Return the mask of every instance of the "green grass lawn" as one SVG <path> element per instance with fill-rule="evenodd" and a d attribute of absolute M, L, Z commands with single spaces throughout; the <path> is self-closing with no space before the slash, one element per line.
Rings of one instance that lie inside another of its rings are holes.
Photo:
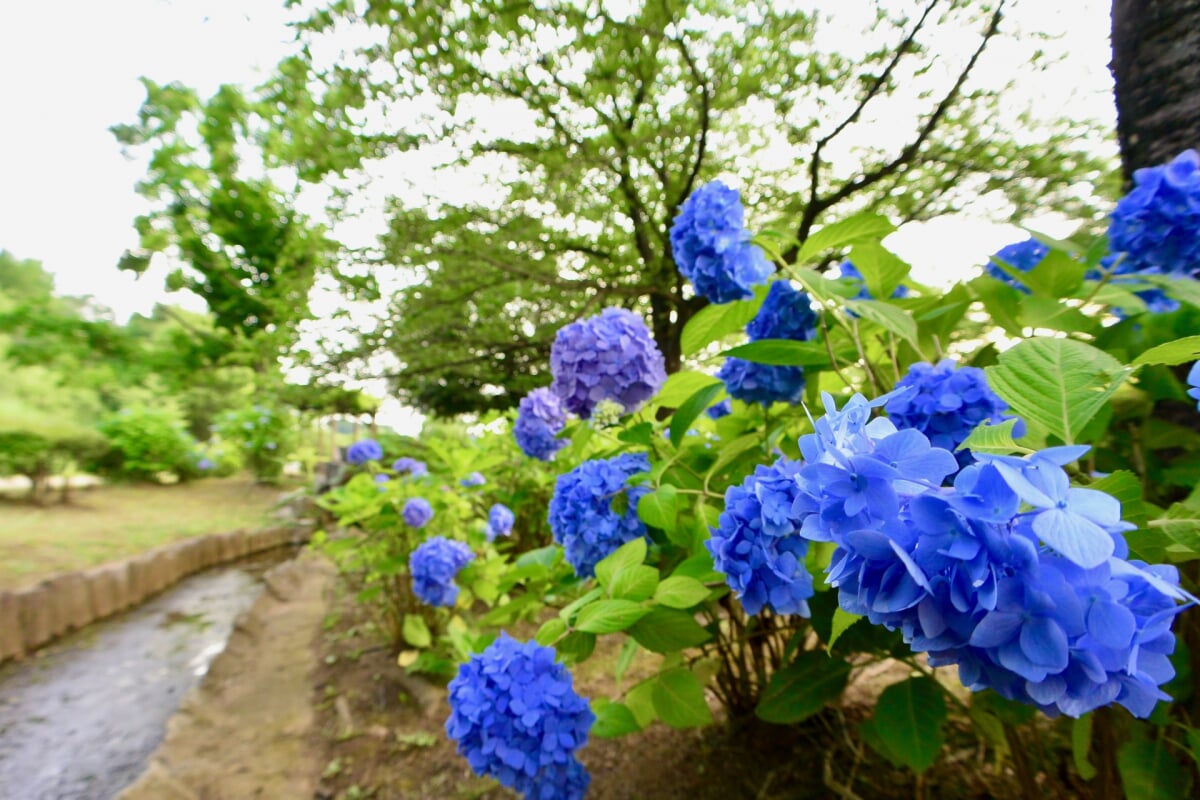
<path fill-rule="evenodd" d="M 0 589 L 18 588 L 35 582 L 52 573 L 78 569 L 145 551 L 171 541 L 200 535 L 270 525 L 269 513 L 285 488 L 255 485 L 249 478 L 239 477 L 170 485 L 107 486 L 73 492 L 71 504 L 40 507 L 10 500 L 0 500 Z"/>

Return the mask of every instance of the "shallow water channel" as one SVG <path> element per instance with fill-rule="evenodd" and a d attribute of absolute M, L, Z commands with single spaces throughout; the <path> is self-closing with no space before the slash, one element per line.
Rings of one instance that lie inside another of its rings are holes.
<path fill-rule="evenodd" d="M 261 576 L 268 568 L 295 555 L 294 548 L 281 548 L 189 577 L 146 604 L 60 640 L 27 660 L 0 668 L 0 797 L 4 800 L 106 800 L 114 797 L 138 776 L 164 736 L 166 723 L 188 690 L 197 683 L 224 646 L 237 615 L 252 604 L 262 587 Z"/>

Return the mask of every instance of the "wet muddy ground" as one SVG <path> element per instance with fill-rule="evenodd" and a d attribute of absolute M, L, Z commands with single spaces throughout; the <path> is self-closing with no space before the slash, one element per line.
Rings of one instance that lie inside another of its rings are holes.
<path fill-rule="evenodd" d="M 7 800 L 108 800 L 136 778 L 163 737 L 166 723 L 188 690 L 198 682 L 227 639 L 238 614 L 251 605 L 261 590 L 261 573 L 293 555 L 294 550 L 285 548 L 192 576 L 141 607 L 70 636 L 22 662 L 0 668 L 0 798 Z"/>

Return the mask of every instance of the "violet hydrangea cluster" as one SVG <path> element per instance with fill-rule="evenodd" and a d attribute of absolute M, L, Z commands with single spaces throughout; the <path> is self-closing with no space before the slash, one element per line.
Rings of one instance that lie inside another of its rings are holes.
<path fill-rule="evenodd" d="M 1136 170 L 1134 174 L 1134 188 L 1118 202 L 1112 214 L 1108 231 L 1110 250 L 1123 254 L 1124 274 L 1156 274 L 1193 277 L 1200 275 L 1200 155 L 1194 150 L 1186 150 L 1168 164 Z"/>
<path fill-rule="evenodd" d="M 571 675 L 563 665 L 556 663 L 554 649 L 531 642 L 523 644 L 502 633 L 490 646 L 464 663 L 448 688 L 451 713 L 445 729 L 476 774 L 488 776 L 523 794 L 526 800 L 583 800 L 591 778 L 574 753 L 585 744 L 595 717 L 586 700 L 575 693 Z"/>
<path fill-rule="evenodd" d="M 354 442 L 346 449 L 346 461 L 353 465 L 361 465 L 371 461 L 381 460 L 383 456 L 383 450 L 379 442 L 373 439 L 365 439 Z"/>
<path fill-rule="evenodd" d="M 459 588 L 454 582 L 455 577 L 475 556 L 465 544 L 435 535 L 422 543 L 412 552 L 409 562 L 409 568 L 413 583 L 414 594 L 427 605 L 449 607 L 453 606 L 459 594 Z"/>
<path fill-rule="evenodd" d="M 593 577 L 596 564 L 627 542 L 646 535 L 646 527 L 637 514 L 638 501 L 650 490 L 645 486 L 628 486 L 629 477 L 650 469 L 648 457 L 644 454 L 624 453 L 609 459 L 591 460 L 558 477 L 549 508 L 549 521 L 555 542 L 563 545 L 566 559 L 580 577 Z M 614 502 L 619 502 L 622 508 L 614 508 Z"/>
<path fill-rule="evenodd" d="M 957 367 L 952 359 L 944 359 L 935 365 L 923 362 L 912 363 L 907 373 L 896 385 L 894 392 L 884 407 L 890 419 L 901 429 L 911 428 L 921 431 L 933 445 L 954 452 L 961 467 L 974 461 L 969 451 L 957 451 L 958 447 L 979 424 L 996 424 L 1006 419 L 1007 403 L 989 388 L 984 371 L 976 367 Z"/>
<path fill-rule="evenodd" d="M 693 285 L 697 294 L 714 303 L 720 304 L 753 296 L 752 287 L 764 283 L 774 270 L 759 247 L 750 244 L 751 233 L 744 227 L 744 212 L 738 192 L 719 181 L 713 181 L 695 190 L 682 205 L 670 231 L 670 241 L 674 259 L 680 271 Z"/>
<path fill-rule="evenodd" d="M 777 613 L 809 616 L 808 599 L 814 595 L 813 580 L 804 563 L 809 541 L 799 536 L 791 514 L 798 490 L 796 475 L 799 465 L 785 458 L 769 466 L 760 466 L 739 486 L 730 486 L 726 493 L 725 508 L 705 545 L 713 557 L 716 570 L 726 575 L 726 581 L 749 614 L 758 614 L 765 606 Z"/>
<path fill-rule="evenodd" d="M 495 503 L 489 510 L 488 522 L 485 531 L 488 541 L 492 543 L 498 536 L 508 536 L 511 532 L 516 519 L 512 510 L 503 504 Z"/>
<path fill-rule="evenodd" d="M 1049 247 L 1030 236 L 1026 241 L 1009 244 L 997 251 L 985 266 L 985 273 L 1027 295 L 1031 292 L 1026 286 L 1003 270 L 996 262 L 998 261 L 1020 272 L 1030 272 L 1048 255 Z"/>
<path fill-rule="evenodd" d="M 663 357 L 641 317 L 626 309 L 611 306 L 595 316 L 568 324 L 558 331 L 550 353 L 551 371 L 554 377 L 551 389 L 561 399 L 566 410 L 587 419 L 596 405 L 603 400 L 611 400 L 622 405 L 627 412 L 635 411 L 655 394 L 666 380 L 665 363 Z"/>
<path fill-rule="evenodd" d="M 803 464 L 797 472 L 798 491 L 791 518 L 804 538 L 836 545 L 825 580 L 837 588 L 842 609 L 899 632 L 915 651 L 927 653 L 931 666 L 956 665 L 964 684 L 973 691 L 991 687 L 1005 697 L 1036 706 L 1047 713 L 1075 716 L 1115 701 L 1143 718 L 1164 695 L 1159 687 L 1174 675 L 1168 657 L 1175 647 L 1170 625 L 1183 599 L 1175 568 L 1128 561 L 1118 500 L 1100 491 L 1071 487 L 1063 467 L 1084 455 L 1086 447 L 1052 447 L 1024 458 L 978 455 L 979 462 L 958 471 L 951 488 L 939 484 L 959 466 L 949 451 L 933 446 L 917 429 L 898 430 L 888 418 L 871 419 L 871 408 L 888 402 L 888 396 L 869 403 L 857 394 L 840 411 L 826 394 L 827 413 L 800 442 Z"/>
<path fill-rule="evenodd" d="M 775 402 L 798 403 L 803 395 L 805 384 L 804 372 L 801 367 L 762 364 L 735 357 L 728 357 L 716 376 L 725 383 L 726 390 L 732 397 L 747 403 L 758 403 L 767 407 Z M 792 287 L 788 281 L 780 280 L 773 283 L 759 311 L 745 329 L 751 341 L 760 341 L 766 339 L 787 339 L 801 341 L 812 339 L 816 335 L 817 318 L 807 294 Z"/>
<path fill-rule="evenodd" d="M 426 463 L 411 457 L 402 457 L 393 462 L 393 471 L 402 474 L 406 473 L 413 477 L 420 477 L 428 474 L 428 468 Z"/>
<path fill-rule="evenodd" d="M 544 461 L 550 461 L 558 450 L 567 445 L 565 440 L 556 438 L 565 426 L 566 416 L 561 399 L 548 388 L 542 387 L 532 391 L 519 402 L 517 420 L 514 425 L 514 436 L 520 449 L 528 456 Z"/>
<path fill-rule="evenodd" d="M 409 499 L 403 507 L 401 515 L 405 523 L 411 527 L 422 528 L 433 518 L 434 512 L 429 502 L 423 498 L 418 497 Z"/>

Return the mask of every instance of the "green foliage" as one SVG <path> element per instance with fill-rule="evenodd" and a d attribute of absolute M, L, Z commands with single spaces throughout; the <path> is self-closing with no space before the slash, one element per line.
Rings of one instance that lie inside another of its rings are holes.
<path fill-rule="evenodd" d="M 295 416 L 285 408 L 260 404 L 227 413 L 218 421 L 217 432 L 224 441 L 238 448 L 244 465 L 250 470 L 257 480 L 271 482 L 278 480 L 297 440 L 297 429 Z"/>
<path fill-rule="evenodd" d="M 179 416 L 168 409 L 159 409 L 131 406 L 101 422 L 98 429 L 109 442 L 109 452 L 97 465 L 102 474 L 117 478 L 139 481 L 156 481 L 165 472 L 179 477 L 189 477 L 195 475 L 195 464 L 198 459 L 196 443 L 187 433 Z"/>

